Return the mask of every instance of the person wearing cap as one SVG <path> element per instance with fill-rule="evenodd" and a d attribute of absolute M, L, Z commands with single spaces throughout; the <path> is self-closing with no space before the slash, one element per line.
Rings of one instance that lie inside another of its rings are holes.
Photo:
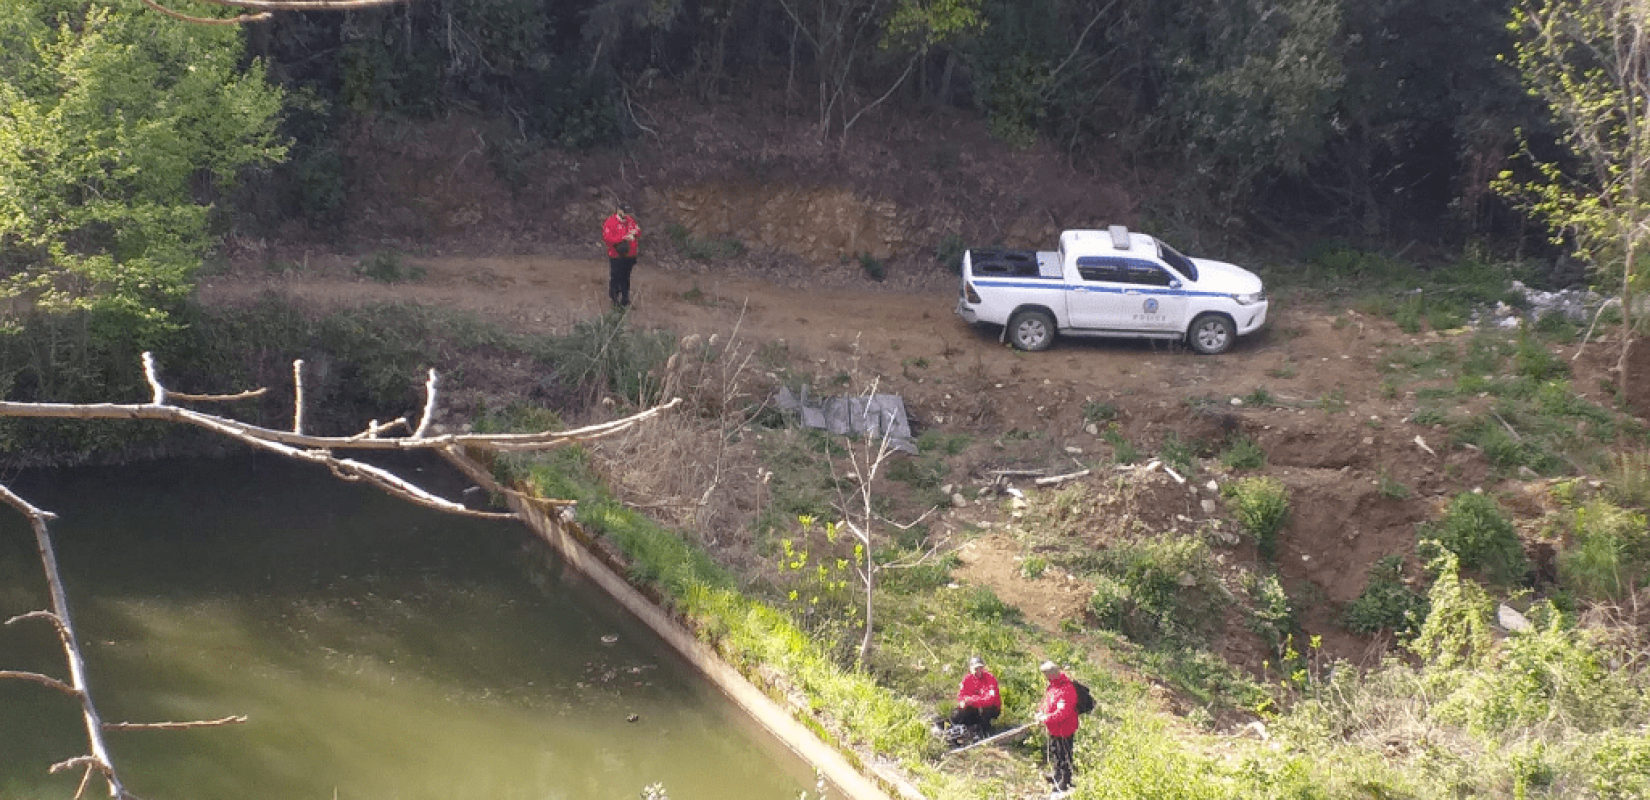
<path fill-rule="evenodd" d="M 1001 714 L 1001 699 L 998 682 L 980 657 L 974 656 L 967 663 L 967 672 L 962 679 L 957 696 L 956 707 L 950 719 L 952 726 L 964 726 L 978 738 L 983 738 L 989 734 L 992 722 Z"/>
<path fill-rule="evenodd" d="M 1074 737 L 1079 725 L 1079 713 L 1077 707 L 1077 691 L 1071 679 L 1053 662 L 1045 661 L 1039 667 L 1047 682 L 1045 695 L 1035 720 L 1043 724 L 1047 731 L 1047 759 L 1053 771 L 1052 782 L 1055 793 L 1068 792 L 1073 786 Z"/>
<path fill-rule="evenodd" d="M 603 224 L 602 237 L 607 246 L 610 268 L 609 296 L 615 308 L 622 309 L 630 305 L 630 277 L 637 258 L 639 244 L 640 226 L 629 213 L 624 203 L 616 203 L 614 212 Z"/>

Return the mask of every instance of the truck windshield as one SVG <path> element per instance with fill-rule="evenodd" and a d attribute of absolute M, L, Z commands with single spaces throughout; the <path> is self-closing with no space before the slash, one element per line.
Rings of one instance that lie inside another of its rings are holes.
<path fill-rule="evenodd" d="M 1194 282 L 1198 279 L 1197 269 L 1190 259 L 1180 253 L 1165 243 L 1158 241 L 1160 258 L 1175 270 Z"/>

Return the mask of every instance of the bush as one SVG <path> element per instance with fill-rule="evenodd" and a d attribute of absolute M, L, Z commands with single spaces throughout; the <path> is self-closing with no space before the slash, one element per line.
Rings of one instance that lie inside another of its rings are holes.
<path fill-rule="evenodd" d="M 1258 553 L 1266 559 L 1274 558 L 1276 553 L 1276 535 L 1287 520 L 1289 509 L 1288 489 L 1279 480 L 1269 477 L 1244 478 L 1227 486 L 1223 493 L 1233 501 L 1240 528 L 1247 534 L 1255 539 Z"/>
<path fill-rule="evenodd" d="M 935 255 L 936 261 L 955 274 L 961 274 L 963 256 L 967 249 L 961 237 L 955 233 L 951 233 L 942 238 L 935 248 Z"/>
<path fill-rule="evenodd" d="M 358 272 L 366 277 L 385 283 L 396 283 L 420 280 L 425 276 L 425 267 L 418 265 L 405 263 L 401 254 L 394 251 L 379 251 L 361 260 L 358 264 Z"/>
<path fill-rule="evenodd" d="M 1195 623 L 1182 596 L 1200 584 L 1208 568 L 1209 552 L 1206 544 L 1199 538 L 1191 536 L 1154 537 L 1119 545 L 1100 553 L 1097 558 L 1097 567 L 1101 573 L 1090 601 L 1090 610 L 1101 625 L 1140 641 L 1145 641 L 1191 628 Z"/>
<path fill-rule="evenodd" d="M 1602 500 L 1593 500 L 1575 511 L 1575 539 L 1573 544 L 1562 552 L 1559 559 L 1560 574 L 1564 584 L 1587 599 L 1617 602 L 1625 600 L 1633 590 L 1650 582 L 1650 527 L 1645 514 L 1626 510 Z"/>
<path fill-rule="evenodd" d="M 1362 634 L 1373 634 L 1383 631 L 1394 631 L 1402 635 L 1416 631 L 1427 612 L 1427 600 L 1425 596 L 1407 586 L 1403 581 L 1403 558 L 1398 555 L 1389 555 L 1377 561 L 1368 571 L 1366 586 L 1360 595 L 1345 610 L 1345 624 L 1349 630 Z"/>
<path fill-rule="evenodd" d="M 1480 570 L 1493 581 L 1507 583 L 1520 579 L 1528 572 L 1529 564 L 1513 525 L 1502 512 L 1494 499 L 1484 494 L 1465 492 L 1452 499 L 1442 518 L 1433 523 L 1425 523 L 1418 527 L 1421 540 L 1419 552 L 1425 560 L 1431 561 L 1439 547 L 1454 553 L 1462 569 Z"/>
<path fill-rule="evenodd" d="M 869 278 L 880 282 L 886 278 L 886 269 L 884 263 L 869 253 L 860 253 L 857 257 L 862 269 Z"/>
<path fill-rule="evenodd" d="M 1229 469 L 1262 469 L 1266 464 L 1266 452 L 1248 436 L 1238 435 L 1231 438 L 1226 449 L 1221 454 L 1221 463 Z"/>

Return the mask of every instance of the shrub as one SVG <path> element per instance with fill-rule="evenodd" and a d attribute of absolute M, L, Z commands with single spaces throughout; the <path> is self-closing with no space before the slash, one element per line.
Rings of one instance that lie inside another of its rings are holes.
<path fill-rule="evenodd" d="M 1275 557 L 1277 534 L 1287 520 L 1289 509 L 1288 489 L 1278 479 L 1269 477 L 1244 478 L 1227 486 L 1222 492 L 1233 501 L 1240 528 L 1255 539 L 1258 553 L 1268 559 Z"/>
<path fill-rule="evenodd" d="M 882 281 L 886 276 L 886 269 L 884 263 L 869 253 L 860 253 L 857 257 L 862 269 L 867 276 L 876 281 Z"/>
<path fill-rule="evenodd" d="M 1575 541 L 1559 557 L 1560 574 L 1565 585 L 1587 598 L 1594 600 L 1623 601 L 1634 589 L 1650 583 L 1650 531 L 1645 514 L 1624 509 L 1596 498 L 1574 512 Z"/>
<path fill-rule="evenodd" d="M 961 271 L 963 255 L 967 249 L 961 237 L 953 232 L 943 237 L 935 248 L 935 255 L 936 261 L 947 268 L 952 272 L 960 275 Z"/>
<path fill-rule="evenodd" d="M 1146 640 L 1192 628 L 1194 623 L 1182 595 L 1199 585 L 1208 568 L 1209 552 L 1206 544 L 1195 536 L 1168 536 L 1147 538 L 1115 546 L 1097 555 L 1097 566 L 1101 574 L 1090 602 L 1090 609 L 1101 625 L 1138 640 Z"/>
<path fill-rule="evenodd" d="M 358 271 L 366 277 L 385 283 L 395 283 L 421 280 L 425 274 L 425 267 L 418 265 L 405 263 L 400 253 L 393 251 L 379 251 L 358 262 Z"/>
<path fill-rule="evenodd" d="M 1431 561 L 1439 547 L 1455 554 L 1462 569 L 1481 570 L 1493 581 L 1505 583 L 1521 578 L 1527 573 L 1529 565 L 1516 531 L 1493 498 L 1483 494 L 1464 492 L 1452 499 L 1443 516 L 1438 521 L 1418 526 L 1421 540 L 1419 551 L 1424 559 Z"/>
<path fill-rule="evenodd" d="M 1389 555 L 1379 560 L 1368 570 L 1366 587 L 1345 611 L 1345 624 L 1350 631 L 1363 634 L 1372 634 L 1387 630 L 1394 631 L 1402 635 L 1415 631 L 1426 616 L 1427 600 L 1425 596 L 1407 586 L 1403 580 L 1403 558 L 1398 555 Z"/>
<path fill-rule="evenodd" d="M 1266 452 L 1249 437 L 1242 435 L 1236 435 L 1229 440 L 1227 448 L 1223 451 L 1220 458 L 1223 465 L 1230 469 L 1260 469 L 1266 466 Z"/>

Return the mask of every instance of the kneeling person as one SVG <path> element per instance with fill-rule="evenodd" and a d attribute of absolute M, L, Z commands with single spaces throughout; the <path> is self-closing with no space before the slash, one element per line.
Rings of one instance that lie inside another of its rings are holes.
<path fill-rule="evenodd" d="M 989 734 L 992 722 L 1001 714 L 1001 701 L 998 682 L 992 673 L 988 671 L 982 659 L 976 656 L 968 661 L 968 671 L 962 679 L 958 692 L 956 708 L 949 721 L 955 726 L 964 726 L 976 737 L 983 737 Z"/>

